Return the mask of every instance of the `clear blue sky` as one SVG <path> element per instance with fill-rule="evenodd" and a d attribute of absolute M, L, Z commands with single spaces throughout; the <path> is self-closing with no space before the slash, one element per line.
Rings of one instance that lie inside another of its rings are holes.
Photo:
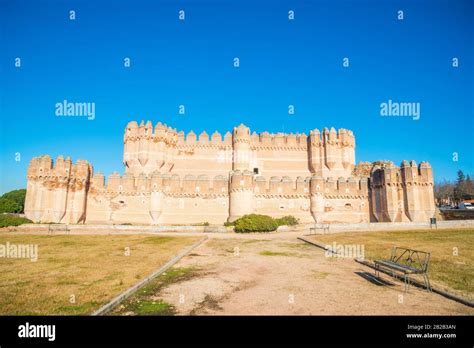
<path fill-rule="evenodd" d="M 404 159 L 427 160 L 433 165 L 436 180 L 455 178 L 458 168 L 473 174 L 474 58 L 474 0 L 344 1 L 235 1 L 225 0 L 159 1 L 98 1 L 50 0 L 20 1 L 0 0 L 0 113 L 1 119 L 0 162 L 0 192 L 26 187 L 27 162 L 34 156 L 49 154 L 55 159 L 58 154 L 90 160 L 96 170 L 108 175 L 115 170 L 123 173 L 123 129 L 130 120 L 162 121 L 180 130 L 212 133 L 215 129 L 223 133 L 242 122 L 258 132 L 298 132 L 331 126 L 352 129 L 357 137 L 356 162 L 389 159 L 398 164 Z M 379 116 L 380 103 L 390 100 L 421 103 L 421 118 L 417 122 L 409 118 Z M 96 119 L 55 117 L 55 104 L 64 100 L 75 102 L 96 102 Z M 186 11 L 186 20 L 182 22 L 177 19 L 180 8 Z M 123 68 L 124 57 L 131 57 L 131 68 Z M 240 57 L 241 68 L 233 68 L 233 57 Z M 295 104 L 295 115 L 287 115 L 288 104 Z M 350 68 L 344 68 L 341 61 L 345 57 L 350 58 Z M 177 114 L 180 103 L 186 106 L 186 115 Z M 459 57 L 459 67 L 455 69 L 451 64 L 453 57 Z M 69 20 L 69 10 L 76 10 L 76 21 Z M 397 20 L 397 10 L 404 10 L 404 21 Z M 295 10 L 295 20 L 288 21 L 289 9 Z M 452 162 L 452 152 L 459 152 L 459 162 Z M 21 58 L 21 69 L 14 66 L 16 56 Z M 21 161 L 15 162 L 16 152 L 21 153 Z"/>

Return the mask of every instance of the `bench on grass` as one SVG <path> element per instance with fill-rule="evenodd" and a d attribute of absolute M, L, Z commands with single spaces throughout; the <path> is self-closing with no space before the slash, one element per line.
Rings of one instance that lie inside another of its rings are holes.
<path fill-rule="evenodd" d="M 68 225 L 64 224 L 48 224 L 48 234 L 54 234 L 54 232 L 64 232 L 67 234 L 71 233 L 70 232 Z"/>
<path fill-rule="evenodd" d="M 319 230 L 322 230 L 323 234 L 328 233 L 329 233 L 329 224 L 314 224 L 314 227 L 311 227 L 310 230 L 310 234 L 320 234 L 316 232 Z"/>
<path fill-rule="evenodd" d="M 375 273 L 378 278 L 380 269 L 389 269 L 394 275 L 394 271 L 403 274 L 405 285 L 405 290 L 406 292 L 410 284 L 410 280 L 409 275 L 414 274 L 418 274 L 423 276 L 427 291 L 432 291 L 427 272 L 430 258 L 430 253 L 422 251 L 398 247 L 394 247 L 392 250 L 390 259 L 386 260 L 374 260 L 375 268 Z"/>

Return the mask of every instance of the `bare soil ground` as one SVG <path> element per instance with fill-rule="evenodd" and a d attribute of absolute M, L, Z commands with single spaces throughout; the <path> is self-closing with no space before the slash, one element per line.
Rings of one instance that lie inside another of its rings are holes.
<path fill-rule="evenodd" d="M 445 315 L 474 314 L 474 309 L 425 290 L 412 287 L 405 294 L 403 283 L 385 275 L 381 277 L 392 285 L 375 284 L 365 278 L 373 274 L 372 270 L 349 259 L 326 257 L 323 250 L 298 240 L 296 234 L 252 234 L 235 238 L 229 236 L 212 238 L 184 258 L 176 265 L 176 269 L 193 269 L 192 276 L 161 286 L 153 296 L 155 300 L 170 304 L 174 309 L 174 314 L 189 315 L 210 315 L 214 314 L 229 315 Z"/>

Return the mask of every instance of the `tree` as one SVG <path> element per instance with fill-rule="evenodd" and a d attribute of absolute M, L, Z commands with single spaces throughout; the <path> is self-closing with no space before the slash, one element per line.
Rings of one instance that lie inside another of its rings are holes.
<path fill-rule="evenodd" d="M 23 209 L 24 208 L 14 201 L 6 198 L 0 197 L 0 213 L 20 213 Z"/>
<path fill-rule="evenodd" d="M 473 184 L 471 180 L 469 175 L 465 176 L 461 169 L 457 172 L 458 176 L 454 190 L 453 195 L 454 200 L 457 204 L 464 200 L 468 199 L 472 199 L 474 196 Z"/>
<path fill-rule="evenodd" d="M 434 191 L 435 197 L 438 204 L 441 205 L 452 203 L 454 199 L 454 191 L 455 185 L 452 183 L 446 180 L 442 181 L 444 182 L 437 183 L 435 184 Z"/>
<path fill-rule="evenodd" d="M 19 190 L 14 190 L 6 193 L 0 197 L 1 203 L 0 208 L 0 212 L 13 213 L 23 213 L 26 194 L 26 189 L 17 189 Z"/>
<path fill-rule="evenodd" d="M 456 181 L 451 182 L 446 180 L 435 184 L 434 190 L 435 196 L 437 203 L 441 205 L 449 203 L 459 204 L 461 201 L 469 199 L 474 199 L 474 184 L 469 174 L 465 175 L 461 169 L 457 173 L 457 177 Z"/>
<path fill-rule="evenodd" d="M 467 175 L 464 183 L 465 197 L 464 199 L 474 199 L 474 185 L 471 179 L 469 174 Z"/>

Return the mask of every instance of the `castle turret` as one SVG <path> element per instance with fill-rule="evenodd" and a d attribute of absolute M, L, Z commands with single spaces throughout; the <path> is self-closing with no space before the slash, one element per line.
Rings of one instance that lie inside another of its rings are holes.
<path fill-rule="evenodd" d="M 331 172 L 336 169 L 340 169 L 340 164 L 338 160 L 339 158 L 338 154 L 337 139 L 337 133 L 333 126 L 329 132 L 327 128 L 324 129 L 323 136 L 325 163 Z"/>
<path fill-rule="evenodd" d="M 324 213 L 324 196 L 325 182 L 323 177 L 315 175 L 313 175 L 310 180 L 310 210 L 312 215 L 315 222 L 318 223 L 322 222 L 322 218 Z"/>
<path fill-rule="evenodd" d="M 230 188 L 229 192 L 230 198 L 230 202 L 229 211 L 230 215 L 228 220 L 231 222 L 244 215 L 253 213 L 254 209 L 253 175 L 251 171 L 246 171 L 242 172 L 237 170 L 231 173 L 230 182 Z"/>
<path fill-rule="evenodd" d="M 37 157 L 33 158 L 30 162 L 28 170 L 28 174 L 27 193 L 25 199 L 25 209 L 24 209 L 26 217 L 35 222 L 41 222 L 47 209 L 51 210 L 50 203 L 50 197 L 49 192 L 45 185 L 48 181 L 51 170 L 53 166 L 53 162 L 50 156 L 44 155 L 46 156 Z"/>
<path fill-rule="evenodd" d="M 141 166 L 144 167 L 147 163 L 149 159 L 149 153 L 150 141 L 152 133 L 152 125 L 150 121 L 149 121 L 145 124 L 144 125 L 144 121 L 142 121 L 139 127 L 139 134 L 140 138 L 139 140 L 138 159 Z"/>
<path fill-rule="evenodd" d="M 69 183 L 68 203 L 67 208 L 68 216 L 67 214 L 65 223 L 74 223 L 85 222 L 86 216 L 86 209 L 87 193 L 92 173 L 92 167 L 86 160 L 78 160 L 76 164 L 72 167 L 73 177 Z"/>
<path fill-rule="evenodd" d="M 401 172 L 402 180 L 404 184 L 406 208 L 406 214 L 411 221 L 423 221 L 419 197 L 418 184 L 418 169 L 415 161 L 412 160 L 410 163 L 403 161 L 401 168 Z"/>
<path fill-rule="evenodd" d="M 431 165 L 427 162 L 421 162 L 419 168 L 419 175 L 420 183 L 419 187 L 420 193 L 421 208 L 425 215 L 425 219 L 428 219 L 434 217 L 435 211 L 435 205 L 433 176 L 432 169 Z"/>
<path fill-rule="evenodd" d="M 156 150 L 155 158 L 155 162 L 157 166 L 157 168 L 161 168 L 165 162 L 166 144 L 165 142 L 167 134 L 165 127 L 160 123 L 162 122 L 158 122 L 154 130 L 155 142 L 156 140 L 155 146 L 154 146 Z"/>
<path fill-rule="evenodd" d="M 124 136 L 124 156 L 123 160 L 124 164 L 127 168 L 133 168 L 139 165 L 137 156 L 138 150 L 138 125 L 136 121 L 131 121 L 133 122 L 129 122 L 125 129 Z"/>
<path fill-rule="evenodd" d="M 54 190 L 51 192 L 52 196 L 52 222 L 58 223 L 62 220 L 65 215 L 67 206 L 68 192 L 68 187 L 71 175 L 72 163 L 70 159 L 64 159 L 63 156 L 59 156 L 56 161 L 56 164 L 54 170 L 54 175 L 56 183 Z"/>
<path fill-rule="evenodd" d="M 339 133 L 333 127 L 330 129 L 324 128 L 321 134 L 317 128 L 310 132 L 309 143 L 309 167 L 312 173 L 319 176 L 336 178 L 340 177 L 347 178 L 352 175 L 352 171 L 355 165 L 355 138 L 351 131 L 344 129 L 339 129 Z"/>
<path fill-rule="evenodd" d="M 250 129 L 242 124 L 233 129 L 233 154 L 234 152 L 233 161 L 233 170 L 250 170 Z"/>
<path fill-rule="evenodd" d="M 162 213 L 163 209 L 163 180 L 162 176 L 159 172 L 155 171 L 151 176 L 151 180 L 150 206 L 149 210 L 151 218 L 152 218 L 153 224 L 157 224 Z"/>
<path fill-rule="evenodd" d="M 383 168 L 383 172 L 384 198 L 385 206 L 384 213 L 389 222 L 401 222 L 405 220 L 403 208 L 403 195 L 401 191 L 402 189 L 400 183 L 400 172 L 399 168 L 395 166 L 391 161 Z"/>
<path fill-rule="evenodd" d="M 318 129 L 315 129 L 310 132 L 310 145 L 308 150 L 309 154 L 310 161 L 309 165 L 312 173 L 319 175 L 322 175 L 322 146 L 323 144 L 321 139 L 321 135 Z"/>
<path fill-rule="evenodd" d="M 72 165 L 71 158 L 64 159 L 63 156 L 59 156 L 54 165 L 50 156 L 42 156 L 31 159 L 28 171 L 28 176 L 27 191 L 25 203 L 25 215 L 30 219 L 35 222 L 75 223 L 84 221 L 86 207 L 85 202 L 92 172 L 92 166 L 86 161 L 79 160 L 76 165 Z"/>
<path fill-rule="evenodd" d="M 342 166 L 345 170 L 352 170 L 354 166 L 354 161 L 352 157 L 352 153 L 354 152 L 354 149 L 352 145 L 352 138 L 348 130 L 344 129 L 340 129 L 338 138 L 339 140 L 339 144 L 341 148 Z"/>

